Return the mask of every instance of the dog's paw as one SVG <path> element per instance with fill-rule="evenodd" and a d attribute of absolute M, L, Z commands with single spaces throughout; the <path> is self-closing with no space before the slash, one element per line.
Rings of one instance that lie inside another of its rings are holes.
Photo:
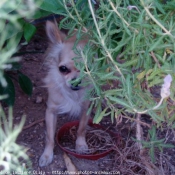
<path fill-rule="evenodd" d="M 76 147 L 75 148 L 77 153 L 88 153 L 88 146 L 86 142 L 84 137 L 78 137 L 76 141 Z"/>
<path fill-rule="evenodd" d="M 43 153 L 40 158 L 39 161 L 39 166 L 42 167 L 49 165 L 52 161 L 53 159 L 53 153 L 49 154 Z"/>

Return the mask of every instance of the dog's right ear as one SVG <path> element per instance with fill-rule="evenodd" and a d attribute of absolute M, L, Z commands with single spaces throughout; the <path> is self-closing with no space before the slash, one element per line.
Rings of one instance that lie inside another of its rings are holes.
<path fill-rule="evenodd" d="M 56 43 L 62 43 L 64 38 L 64 34 L 62 34 L 58 28 L 58 27 L 55 23 L 48 21 L 46 23 L 46 32 L 48 37 L 51 42 L 51 43 L 55 44 Z"/>

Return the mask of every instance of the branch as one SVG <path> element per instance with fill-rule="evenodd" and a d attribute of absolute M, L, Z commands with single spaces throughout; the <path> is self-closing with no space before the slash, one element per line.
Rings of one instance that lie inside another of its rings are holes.
<path fill-rule="evenodd" d="M 33 126 L 34 125 L 44 121 L 46 120 L 42 118 L 43 119 L 40 119 L 28 125 L 23 127 L 23 130 L 27 129 Z"/>

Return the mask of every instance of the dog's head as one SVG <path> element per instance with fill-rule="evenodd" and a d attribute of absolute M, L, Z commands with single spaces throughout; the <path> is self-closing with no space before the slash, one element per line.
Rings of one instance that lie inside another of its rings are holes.
<path fill-rule="evenodd" d="M 65 35 L 59 30 L 57 25 L 56 24 L 49 21 L 47 21 L 46 26 L 46 32 L 49 39 L 51 43 L 50 50 L 49 50 L 51 57 L 55 58 L 56 67 L 59 78 L 59 81 L 61 78 L 61 82 L 59 83 L 63 83 L 72 90 L 77 90 L 81 89 L 81 84 L 80 86 L 81 81 L 76 81 L 76 83 L 70 83 L 73 81 L 77 80 L 79 76 L 80 71 L 76 68 L 74 62 L 73 58 L 77 57 L 73 50 L 73 48 L 76 38 L 75 36 L 66 39 L 66 35 Z M 86 43 L 86 40 L 82 41 L 80 41 L 77 46 L 83 47 Z"/>

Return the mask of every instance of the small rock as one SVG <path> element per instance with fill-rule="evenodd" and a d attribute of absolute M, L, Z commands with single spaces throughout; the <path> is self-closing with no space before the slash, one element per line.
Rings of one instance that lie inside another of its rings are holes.
<path fill-rule="evenodd" d="M 43 127 L 44 126 L 44 122 L 39 123 L 40 126 Z"/>
<path fill-rule="evenodd" d="M 36 103 L 41 103 L 43 99 L 41 98 L 43 97 L 37 96 L 36 101 Z"/>

